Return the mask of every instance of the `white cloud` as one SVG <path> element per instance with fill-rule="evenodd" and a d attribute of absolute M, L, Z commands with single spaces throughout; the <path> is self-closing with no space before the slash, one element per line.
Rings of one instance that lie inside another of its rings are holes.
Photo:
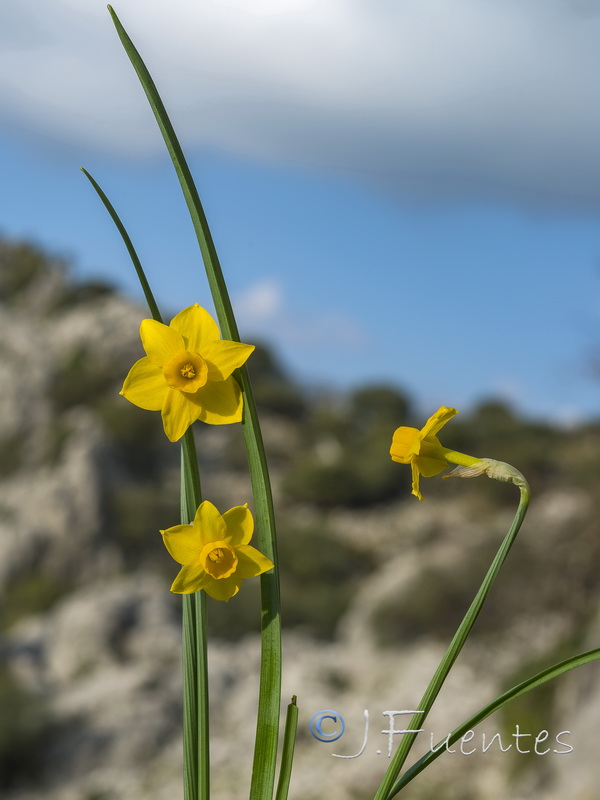
<path fill-rule="evenodd" d="M 355 352 L 365 349 L 368 337 L 361 326 L 345 314 L 335 309 L 325 311 L 295 312 L 285 295 L 281 283 L 273 279 L 264 279 L 251 286 L 234 299 L 234 306 L 242 335 L 260 336 L 270 340 L 275 336 L 283 351 L 301 348 L 306 351 L 316 349 L 334 352 L 338 346 L 344 350 L 351 349 Z"/>
<path fill-rule="evenodd" d="M 390 192 L 418 192 L 424 197 L 490 197 L 564 205 L 600 204 L 600 98 L 596 87 L 600 66 L 600 3 L 596 0 L 349 0 L 203 0 L 202 4 L 191 0 L 119 0 L 116 10 L 148 63 L 186 146 L 215 146 L 245 156 L 329 169 L 380 185 Z M 151 155 L 163 148 L 141 91 L 123 53 L 103 4 L 94 0 L 3 0 L 0 10 L 0 104 L 5 125 L 68 145 L 99 149 L 129 157 Z"/>
<path fill-rule="evenodd" d="M 283 289 L 277 281 L 270 279 L 255 283 L 236 299 L 236 313 L 246 326 L 268 322 L 282 312 L 283 306 Z"/>

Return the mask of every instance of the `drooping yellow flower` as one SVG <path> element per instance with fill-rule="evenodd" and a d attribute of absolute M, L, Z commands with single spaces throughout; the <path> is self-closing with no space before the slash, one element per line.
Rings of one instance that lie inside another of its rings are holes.
<path fill-rule="evenodd" d="M 182 567 L 171 587 L 173 593 L 189 594 L 203 590 L 215 599 L 227 601 L 237 593 L 243 580 L 256 576 L 274 567 L 273 563 L 256 549 L 248 544 L 253 534 L 254 522 L 247 505 L 234 507 L 221 515 L 215 506 L 207 500 L 199 506 L 192 524 L 175 526 L 161 532 L 165 546 L 170 554 Z"/>
<path fill-rule="evenodd" d="M 135 405 L 147 410 L 160 410 L 166 435 L 172 442 L 180 439 L 191 424 L 198 419 L 211 424 L 225 424 L 239 422 L 242 416 L 242 398 L 240 389 L 231 372 L 243 365 L 253 350 L 254 346 L 222 339 L 217 324 L 206 310 L 196 304 L 185 309 L 173 318 L 168 326 L 151 319 L 143 320 L 140 327 L 140 335 L 146 355 L 134 364 L 125 380 L 120 394 Z"/>
<path fill-rule="evenodd" d="M 427 421 L 421 430 L 410 427 L 400 427 L 394 432 L 390 453 L 392 460 L 405 464 L 410 464 L 412 472 L 412 492 L 419 500 L 423 499 L 420 490 L 420 476 L 430 477 L 438 474 L 448 467 L 450 463 L 468 467 L 472 467 L 481 463 L 480 459 L 453 451 L 443 447 L 436 435 L 449 420 L 459 412 L 455 408 L 441 407 Z"/>

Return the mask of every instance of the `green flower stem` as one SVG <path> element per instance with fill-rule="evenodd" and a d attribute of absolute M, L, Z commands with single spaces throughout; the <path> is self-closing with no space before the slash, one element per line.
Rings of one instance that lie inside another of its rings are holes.
<path fill-rule="evenodd" d="M 202 591 L 189 595 L 183 595 L 183 673 L 184 695 L 184 800 L 208 800 L 210 794 L 209 733 L 207 641 L 207 602 L 206 593 Z M 190 427 L 182 439 L 181 452 L 181 524 L 190 524 L 193 520 L 197 509 L 202 501 L 200 479 L 193 431 Z"/>
<path fill-rule="evenodd" d="M 459 465 L 468 467 L 472 467 L 477 465 L 481 462 L 480 458 L 475 457 L 456 451 L 451 450 L 440 445 L 425 440 L 420 443 L 419 456 L 426 457 Z"/>
<path fill-rule="evenodd" d="M 182 600 L 183 606 L 182 645 L 183 703 L 183 772 L 184 794 L 185 800 L 198 800 L 199 768 L 197 755 L 199 738 L 198 725 L 198 694 L 197 690 L 198 658 L 196 642 L 197 622 L 197 610 L 194 595 L 183 595 Z"/>
<path fill-rule="evenodd" d="M 275 800 L 287 800 L 288 796 L 296 738 L 298 719 L 298 709 L 295 694 L 287 708 L 286 720 L 283 740 L 281 764 Z"/>
<path fill-rule="evenodd" d="M 446 448 L 442 448 L 443 454 L 443 458 L 450 463 L 468 467 L 472 467 L 480 463 L 481 459 L 455 451 Z"/>
<path fill-rule="evenodd" d="M 563 674 L 568 671 L 585 664 L 600 659 L 600 647 L 569 658 L 540 672 L 508 690 L 481 709 L 452 732 L 446 740 L 449 748 L 482 721 L 514 699 L 524 694 L 542 684 Z M 408 769 L 391 789 L 388 798 L 392 798 L 430 764 L 446 750 L 443 740 Z"/>
<path fill-rule="evenodd" d="M 523 478 L 523 485 L 519 485 L 520 497 L 518 508 L 510 528 L 501 545 L 472 603 L 457 630 L 417 709 L 420 713 L 414 715 L 408 729 L 415 730 L 421 728 L 431 709 L 475 622 L 522 525 L 530 501 L 530 490 Z M 389 800 L 393 793 L 393 787 L 418 734 L 410 733 L 404 735 L 373 800 Z"/>
<path fill-rule="evenodd" d="M 242 424 L 254 497 L 257 542 L 259 550 L 276 565 L 274 570 L 261 574 L 261 596 L 262 600 L 261 627 L 262 645 L 257 727 L 250 795 L 251 800 L 265 800 L 273 796 L 277 754 L 281 690 L 281 635 L 279 587 L 273 503 L 266 458 L 256 407 L 246 368 L 242 367 L 235 373 L 244 397 L 244 414 Z M 174 130 L 154 82 L 142 59 L 112 8 L 108 6 L 118 34 L 143 87 L 172 160 L 192 221 L 203 259 L 223 338 L 239 341 L 238 331 L 226 285 L 209 228 L 193 178 Z"/>
<path fill-rule="evenodd" d="M 184 742 L 184 800 L 209 800 L 209 749 L 208 716 L 207 660 L 206 633 L 207 629 L 205 592 L 183 596 L 182 648 L 183 666 Z M 190 428 L 182 439 L 181 454 L 181 523 L 186 524 L 192 522 L 197 508 L 202 500 L 198 465 L 193 434 Z M 84 173 L 102 201 L 122 237 L 135 269 L 151 313 L 155 320 L 162 323 L 162 317 L 139 259 L 126 229 L 108 198 L 94 178 L 82 167 Z"/>

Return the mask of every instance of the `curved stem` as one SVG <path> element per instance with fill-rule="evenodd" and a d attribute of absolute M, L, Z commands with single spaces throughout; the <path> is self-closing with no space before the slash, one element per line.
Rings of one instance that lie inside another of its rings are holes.
<path fill-rule="evenodd" d="M 501 545 L 472 603 L 457 630 L 444 657 L 426 690 L 414 716 L 409 727 L 415 731 L 421 728 L 431 709 L 475 622 L 522 525 L 530 500 L 530 491 L 527 482 L 521 476 L 519 505 L 510 528 Z M 393 793 L 393 787 L 418 734 L 417 732 L 405 734 L 390 764 L 375 796 L 375 800 L 389 800 Z"/>
<path fill-rule="evenodd" d="M 439 743 L 410 767 L 394 785 L 389 793 L 388 799 L 394 796 L 445 751 L 444 742 L 450 747 L 478 724 L 511 701 L 542 684 L 584 664 L 600 659 L 600 647 L 569 658 L 540 672 L 508 690 L 478 711 L 451 733 L 443 742 Z"/>

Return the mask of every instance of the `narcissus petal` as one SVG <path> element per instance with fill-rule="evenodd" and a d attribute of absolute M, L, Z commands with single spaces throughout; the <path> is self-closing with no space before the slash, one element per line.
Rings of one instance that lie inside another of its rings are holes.
<path fill-rule="evenodd" d="M 412 494 L 416 496 L 420 500 L 424 500 L 420 491 L 420 473 L 417 465 L 414 459 L 411 463 L 412 485 Z"/>
<path fill-rule="evenodd" d="M 171 592 L 182 594 L 187 594 L 197 592 L 204 589 L 210 578 L 204 571 L 193 565 L 183 566 L 174 581 L 171 587 Z"/>
<path fill-rule="evenodd" d="M 229 377 L 235 369 L 243 365 L 255 348 L 254 346 L 227 340 L 220 340 L 203 345 L 202 356 L 207 363 L 209 379 L 216 381 L 222 381 Z"/>
<path fill-rule="evenodd" d="M 161 532 L 165 546 L 174 560 L 183 565 L 190 565 L 198 562 L 202 550 L 202 546 L 197 531 L 195 531 L 192 525 L 177 525 Z"/>
<path fill-rule="evenodd" d="M 223 601 L 227 601 L 236 594 L 239 590 L 241 582 L 236 573 L 230 577 L 218 580 L 211 577 L 202 588 L 215 600 Z"/>
<path fill-rule="evenodd" d="M 199 417 L 200 409 L 195 403 L 191 402 L 189 398 L 193 396 L 167 386 L 167 392 L 166 392 L 162 409 L 162 419 L 165 432 L 170 441 L 178 441 L 184 434 L 189 426 Z"/>
<path fill-rule="evenodd" d="M 242 545 L 235 548 L 238 556 L 238 566 L 235 574 L 244 579 L 256 576 L 273 568 L 273 563 L 256 549 L 249 545 Z"/>
<path fill-rule="evenodd" d="M 241 390 L 233 377 L 230 377 L 224 381 L 210 381 L 193 395 L 189 395 L 190 400 L 198 406 L 198 417 L 201 421 L 211 424 L 227 424 L 241 421 L 243 405 Z"/>
<path fill-rule="evenodd" d="M 447 407 L 440 407 L 440 409 L 428 419 L 421 431 L 422 436 L 423 438 L 437 434 L 442 427 L 453 417 L 459 412 L 456 409 Z"/>
<path fill-rule="evenodd" d="M 152 363 L 148 357 L 144 357 L 135 363 L 128 373 L 120 393 L 129 401 L 142 409 L 156 411 L 161 410 L 168 389 L 163 376 L 161 368 Z"/>
<path fill-rule="evenodd" d="M 433 477 L 449 467 L 448 462 L 442 459 L 433 458 L 421 456 L 417 456 L 414 461 L 416 464 L 420 473 L 425 477 Z"/>
<path fill-rule="evenodd" d="M 171 320 L 170 327 L 180 333 L 186 341 L 186 349 L 199 353 L 203 355 L 203 349 L 206 344 L 220 339 L 221 337 L 219 329 L 213 317 L 203 308 L 195 304 L 180 312 Z"/>
<path fill-rule="evenodd" d="M 198 508 L 195 515 L 193 526 L 202 548 L 208 543 L 227 539 L 227 528 L 223 517 L 215 506 L 209 501 L 203 501 Z"/>
<path fill-rule="evenodd" d="M 140 335 L 144 349 L 149 357 L 150 361 L 158 366 L 162 366 L 171 359 L 178 353 L 186 349 L 183 338 L 179 332 L 172 328 L 152 319 L 144 319 L 140 326 Z"/>
<path fill-rule="evenodd" d="M 254 528 L 254 522 L 252 514 L 246 505 L 234 507 L 222 515 L 227 529 L 226 541 L 235 546 L 247 544 L 251 540 Z"/>

